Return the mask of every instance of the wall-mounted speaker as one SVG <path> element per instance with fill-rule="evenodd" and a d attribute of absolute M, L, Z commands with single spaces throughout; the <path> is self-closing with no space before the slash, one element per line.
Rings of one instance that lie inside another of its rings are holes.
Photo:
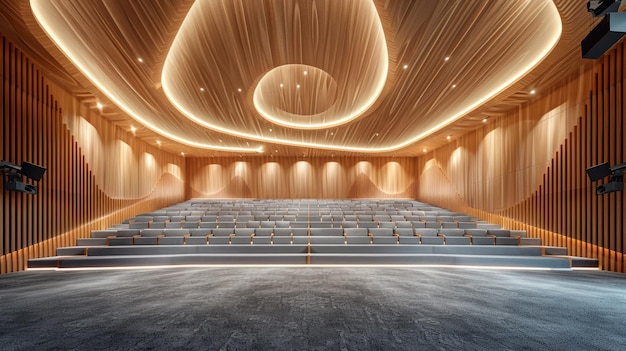
<path fill-rule="evenodd" d="M 592 59 L 596 59 L 600 57 L 626 35 L 626 12 L 611 12 L 606 15 L 587 36 L 581 41 L 582 55 L 583 58 Z"/>

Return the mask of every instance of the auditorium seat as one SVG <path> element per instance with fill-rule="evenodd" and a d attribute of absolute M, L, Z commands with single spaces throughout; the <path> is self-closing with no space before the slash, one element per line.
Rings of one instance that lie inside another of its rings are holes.
<path fill-rule="evenodd" d="M 217 224 L 217 228 L 235 228 L 235 222 L 226 222 L 218 221 Z"/>
<path fill-rule="evenodd" d="M 153 229 L 164 229 L 166 223 L 164 222 L 150 222 L 148 228 Z"/>
<path fill-rule="evenodd" d="M 441 228 L 458 228 L 458 223 L 456 222 L 441 222 Z"/>
<path fill-rule="evenodd" d="M 212 237 L 208 237 L 208 244 L 211 245 L 226 245 L 230 244 L 230 236 L 210 236 Z"/>
<path fill-rule="evenodd" d="M 190 234 L 190 229 L 169 229 L 167 228 L 163 230 L 163 234 L 166 236 L 171 237 L 182 237 L 188 234 Z"/>
<path fill-rule="evenodd" d="M 292 239 L 291 236 L 282 236 L 274 235 L 272 238 L 272 243 L 275 245 L 284 245 L 291 244 Z"/>
<path fill-rule="evenodd" d="M 371 237 L 367 236 L 356 236 L 352 235 L 354 236 L 346 236 L 345 239 L 346 243 L 349 244 L 371 244 Z"/>
<path fill-rule="evenodd" d="M 291 224 L 291 221 L 286 221 L 285 220 L 281 221 L 275 222 L 275 228 L 289 228 Z"/>
<path fill-rule="evenodd" d="M 400 235 L 398 238 L 398 243 L 401 245 L 406 245 L 404 244 L 413 245 L 420 244 L 420 237 L 416 236 L 404 236 Z M 375 239 L 374 239 L 375 241 L 377 240 Z"/>
<path fill-rule="evenodd" d="M 414 228 L 414 231 L 415 235 L 421 236 L 425 236 L 434 237 L 438 236 L 439 231 L 438 229 L 430 228 Z"/>
<path fill-rule="evenodd" d="M 212 232 L 213 236 L 218 237 L 227 237 L 234 233 L 234 229 L 228 228 L 215 228 L 217 229 L 213 229 Z"/>
<path fill-rule="evenodd" d="M 158 245 L 184 245 L 185 237 L 183 236 L 169 236 L 167 237 L 159 237 L 158 240 Z"/>
<path fill-rule="evenodd" d="M 131 238 L 136 235 L 140 235 L 140 230 L 138 229 L 121 229 L 116 231 L 116 236 L 119 237 L 131 237 Z"/>
<path fill-rule="evenodd" d="M 311 236 L 310 239 L 310 244 L 313 245 L 317 245 L 321 244 L 326 245 L 338 245 L 345 244 L 345 240 L 344 236 Z M 294 244 L 296 243 L 295 236 L 294 238 Z"/>
<path fill-rule="evenodd" d="M 297 236 L 301 237 L 304 236 L 304 237 L 308 236 L 309 232 L 310 231 L 306 228 L 291 228 L 291 232 L 295 238 L 296 235 Z"/>
<path fill-rule="evenodd" d="M 206 245 L 207 243 L 207 236 L 188 236 L 190 237 L 185 237 L 185 244 L 188 245 Z"/>
<path fill-rule="evenodd" d="M 343 236 L 344 230 L 345 229 L 339 228 L 311 228 L 310 230 L 310 234 L 312 237 L 315 236 Z"/>
<path fill-rule="evenodd" d="M 217 228 L 217 223 L 215 222 L 200 222 L 199 224 L 199 228 L 207 228 L 211 229 L 213 228 Z"/>
<path fill-rule="evenodd" d="M 431 222 L 424 222 L 424 226 L 425 228 L 440 229 L 441 227 L 441 222 L 433 221 L 429 221 Z"/>
<path fill-rule="evenodd" d="M 272 240 L 272 237 L 268 236 L 256 236 L 252 237 L 252 244 L 255 245 L 270 245 Z"/>
<path fill-rule="evenodd" d="M 163 235 L 164 229 L 155 229 L 149 228 L 151 229 L 145 229 L 140 232 L 140 235 L 143 237 L 155 237 Z"/>
<path fill-rule="evenodd" d="M 333 223 L 331 222 L 310 222 L 309 224 L 310 228 L 331 228 L 333 227 Z"/>
<path fill-rule="evenodd" d="M 107 239 L 107 245 L 112 246 L 129 245 L 133 245 L 134 238 L 132 237 L 112 237 Z"/>
<path fill-rule="evenodd" d="M 444 243 L 444 237 L 440 236 L 421 236 L 420 239 L 421 239 L 421 243 L 425 245 L 443 245 Z"/>
<path fill-rule="evenodd" d="M 255 233 L 255 229 L 253 228 L 235 228 L 233 234 L 235 234 L 237 236 L 245 236 L 250 237 L 254 235 Z M 265 228 L 263 229 L 268 229 L 273 230 L 272 228 Z"/>
<path fill-rule="evenodd" d="M 159 238 L 155 237 L 143 237 L 140 236 L 133 238 L 133 245 L 157 245 L 159 242 Z"/>
<path fill-rule="evenodd" d="M 414 236 L 414 229 L 412 228 L 398 228 L 394 229 L 394 234 L 396 234 L 398 236 Z"/>
<path fill-rule="evenodd" d="M 372 243 L 375 244 L 387 245 L 388 244 L 397 244 L 398 242 L 398 237 L 394 236 L 373 236 L 372 239 Z"/>
<path fill-rule="evenodd" d="M 274 229 L 272 228 L 258 228 L 254 229 L 254 235 L 255 237 L 262 236 L 270 237 L 273 235 L 274 231 Z"/>
<path fill-rule="evenodd" d="M 92 230 L 90 234 L 90 237 L 93 238 L 106 238 L 112 236 L 116 236 L 117 234 L 117 230 Z"/>
<path fill-rule="evenodd" d="M 374 228 L 378 228 L 378 223 L 376 222 L 359 222 L 358 225 L 359 228 L 367 228 L 365 229 Z"/>
<path fill-rule="evenodd" d="M 295 234 L 292 238 L 292 241 L 294 245 L 304 245 L 308 244 L 308 242 L 309 238 L 306 236 L 295 236 Z"/>
<path fill-rule="evenodd" d="M 142 229 L 149 228 L 149 222 L 131 222 L 133 223 L 129 223 L 129 229 Z"/>
<path fill-rule="evenodd" d="M 242 244 L 250 245 L 252 240 L 251 236 L 236 236 L 238 235 L 231 237 L 231 244 L 235 244 L 244 245 Z"/>
<path fill-rule="evenodd" d="M 396 223 L 394 222 L 379 222 L 378 225 L 379 229 L 380 228 L 394 229 L 396 227 Z"/>
<path fill-rule="evenodd" d="M 371 228 L 368 233 L 375 237 L 380 236 L 392 237 L 394 233 L 392 228 Z"/>
<path fill-rule="evenodd" d="M 341 227 L 344 228 L 358 228 L 358 222 L 356 221 L 344 221 L 341 223 Z"/>
<path fill-rule="evenodd" d="M 344 234 L 347 236 L 358 236 L 367 237 L 369 234 L 369 230 L 365 228 L 345 228 L 344 230 Z"/>
<path fill-rule="evenodd" d="M 76 245 L 79 246 L 98 246 L 107 245 L 107 238 L 78 238 L 77 241 Z"/>

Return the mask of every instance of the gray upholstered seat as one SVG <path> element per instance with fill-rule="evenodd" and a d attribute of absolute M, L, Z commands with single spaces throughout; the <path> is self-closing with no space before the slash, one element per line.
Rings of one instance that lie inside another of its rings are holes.
<path fill-rule="evenodd" d="M 230 244 L 230 237 L 228 236 L 215 236 L 211 237 L 208 237 L 208 241 L 209 245 L 225 245 Z"/>
<path fill-rule="evenodd" d="M 250 236 L 236 236 L 238 235 L 231 237 L 231 244 L 236 244 L 243 245 L 241 244 L 250 245 L 252 240 Z"/>
<path fill-rule="evenodd" d="M 369 234 L 369 230 L 365 228 L 345 228 L 344 231 L 345 235 L 348 236 L 358 236 L 367 237 Z"/>
<path fill-rule="evenodd" d="M 372 243 L 375 244 L 380 244 L 384 245 L 393 244 L 397 244 L 398 242 L 398 237 L 394 236 L 376 236 L 376 235 L 372 237 Z"/>
<path fill-rule="evenodd" d="M 346 236 L 345 240 L 347 244 L 371 244 L 371 237 L 367 236 Z"/>
<path fill-rule="evenodd" d="M 315 236 L 343 236 L 344 230 L 345 229 L 339 228 L 311 228 L 310 230 L 310 234 L 312 237 Z"/>
<path fill-rule="evenodd" d="M 158 243 L 158 238 L 156 237 L 135 237 L 133 243 L 135 245 L 157 245 Z"/>
<path fill-rule="evenodd" d="M 158 244 L 161 245 L 184 245 L 184 243 L 185 237 L 181 236 L 172 236 L 170 237 L 159 237 L 158 240 Z"/>
<path fill-rule="evenodd" d="M 206 245 L 207 243 L 207 236 L 191 236 L 189 237 L 185 237 L 185 244 L 188 245 Z"/>
<path fill-rule="evenodd" d="M 291 244 L 292 239 L 291 236 L 282 236 L 274 235 L 272 238 L 272 243 L 276 245 L 282 245 Z"/>
<path fill-rule="evenodd" d="M 420 237 L 414 236 L 402 236 L 402 235 L 398 237 L 398 240 L 399 244 L 403 245 L 404 244 L 409 244 L 411 245 L 420 244 Z M 376 239 L 374 242 L 376 243 Z"/>
<path fill-rule="evenodd" d="M 182 237 L 188 234 L 190 234 L 190 229 L 169 229 L 167 228 L 163 230 L 163 234 L 166 236 L 170 237 L 170 236 L 174 237 L 178 237 L 178 236 Z"/>
<path fill-rule="evenodd" d="M 164 229 L 146 229 L 142 230 L 140 235 L 143 237 L 156 237 L 162 235 L 163 235 Z"/>

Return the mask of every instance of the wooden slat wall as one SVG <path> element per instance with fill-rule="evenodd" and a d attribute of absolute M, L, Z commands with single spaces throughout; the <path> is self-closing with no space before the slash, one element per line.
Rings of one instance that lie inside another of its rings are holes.
<path fill-rule="evenodd" d="M 570 254 L 598 258 L 602 269 L 626 273 L 624 253 L 626 249 L 624 237 L 625 191 L 601 196 L 595 194 L 596 184 L 591 183 L 585 173 L 586 168 L 604 162 L 619 164 L 626 161 L 624 110 L 625 91 L 624 86 L 624 43 L 562 84 L 545 91 L 539 97 L 502 118 L 490 122 L 482 128 L 426 155 L 419 158 L 418 199 L 471 214 L 512 229 L 528 230 L 529 236 L 542 238 L 544 244 L 567 247 Z"/>
<path fill-rule="evenodd" d="M 35 196 L 1 190 L 0 225 L 2 232 L 0 243 L 0 274 L 25 269 L 28 258 L 53 256 L 57 247 L 74 245 L 78 237 L 88 237 L 91 230 L 106 228 L 138 213 L 148 211 L 184 200 L 184 159 L 177 155 L 172 155 L 137 140 L 131 134 L 116 127 L 99 116 L 98 112 L 80 104 L 70 93 L 46 79 L 39 68 L 6 38 L 2 37 L 2 58 L 1 67 L 2 79 L 0 108 L 2 112 L 0 154 L 2 160 L 18 164 L 26 160 L 43 166 L 48 169 L 38 187 L 39 193 Z M 80 132 L 85 128 L 96 131 L 87 137 Z M 131 166 L 122 170 L 120 164 Z M 111 152 L 123 148 L 126 152 Z M 150 158 L 150 163 L 141 161 Z M 116 149 L 114 145 L 124 145 Z"/>
<path fill-rule="evenodd" d="M 270 157 L 216 158 L 191 158 L 187 160 L 187 173 L 190 180 L 187 189 L 187 197 L 222 198 L 415 198 L 416 162 L 415 158 L 369 157 L 362 158 L 352 157 L 308 158 Z"/>

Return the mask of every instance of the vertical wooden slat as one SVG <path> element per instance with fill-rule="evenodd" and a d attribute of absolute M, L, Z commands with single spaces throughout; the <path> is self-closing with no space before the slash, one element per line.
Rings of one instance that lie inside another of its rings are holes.
<path fill-rule="evenodd" d="M 73 105 L 80 106 L 80 101 L 68 97 L 71 93 L 47 80 L 36 65 L 2 35 L 1 59 L 2 81 L 0 89 L 2 120 L 0 124 L 0 155 L 4 161 L 16 163 L 28 161 L 44 166 L 48 169 L 43 178 L 38 184 L 38 194 L 34 196 L 13 192 L 4 192 L 0 201 L 0 227 L 2 234 L 0 241 L 0 274 L 25 269 L 29 258 L 55 254 L 56 247 L 63 245 L 74 245 L 77 238 L 87 236 L 92 229 L 101 229 L 137 213 L 149 211 L 184 200 L 184 184 L 162 171 L 167 164 L 178 164 L 184 170 L 184 161 L 179 157 L 148 146 L 96 115 L 85 116 L 89 123 L 97 126 L 97 131 L 106 145 L 120 140 L 137 153 L 149 152 L 158 165 L 149 171 L 157 183 L 150 187 L 151 193 L 142 194 L 143 199 L 136 200 L 139 177 L 135 177 L 132 185 L 117 184 L 113 186 L 126 187 L 119 195 L 122 199 L 114 200 L 102 190 L 106 185 L 96 181 L 87 157 L 83 153 L 76 135 L 80 130 L 67 129 L 70 125 L 77 129 L 77 123 L 65 124 L 64 118 L 73 118 Z M 120 160 L 112 156 L 106 156 L 105 150 L 100 149 L 96 152 L 105 156 L 105 165 L 113 169 Z M 117 189 L 108 189 L 113 193 L 118 193 Z M 133 168 L 139 168 L 139 164 L 134 164 Z"/>

